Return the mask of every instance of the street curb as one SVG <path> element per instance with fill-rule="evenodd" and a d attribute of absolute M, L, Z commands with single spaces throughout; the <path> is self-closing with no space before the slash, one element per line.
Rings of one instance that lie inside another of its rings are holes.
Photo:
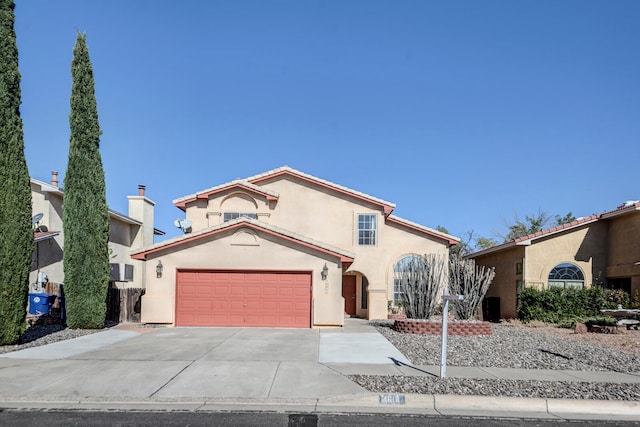
<path fill-rule="evenodd" d="M 640 401 L 617 401 L 595 400 L 580 400 L 558 399 L 547 399 L 548 411 L 556 413 L 571 414 L 606 415 L 636 416 L 636 419 L 640 419 Z"/>
<path fill-rule="evenodd" d="M 0 410 L 114 411 L 142 411 L 165 412 L 177 411 L 194 412 L 220 412 L 243 411 L 279 412 L 332 413 L 367 413 L 412 414 L 440 416 L 473 416 L 499 418 L 537 418 L 611 420 L 640 420 L 640 401 L 578 400 L 455 395 L 387 394 L 369 394 L 365 395 L 344 396 L 315 399 L 258 399 L 208 398 L 184 400 L 176 399 L 131 399 L 111 400 L 88 398 L 37 400 L 17 397 L 0 396 Z"/>

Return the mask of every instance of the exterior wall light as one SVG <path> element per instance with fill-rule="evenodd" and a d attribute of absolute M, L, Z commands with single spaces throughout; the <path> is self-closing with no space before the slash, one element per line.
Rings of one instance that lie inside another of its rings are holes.
<path fill-rule="evenodd" d="M 325 264 L 323 268 L 322 267 L 321 276 L 322 280 L 326 280 L 328 275 L 328 267 L 326 263 Z"/>
<path fill-rule="evenodd" d="M 163 266 L 160 260 L 159 259 L 157 266 L 156 265 L 156 270 L 157 278 L 162 278 L 163 268 Z"/>

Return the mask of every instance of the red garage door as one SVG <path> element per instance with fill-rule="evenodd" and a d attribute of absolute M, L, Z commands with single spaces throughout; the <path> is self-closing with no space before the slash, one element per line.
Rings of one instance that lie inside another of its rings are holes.
<path fill-rule="evenodd" d="M 310 273 L 226 271 L 178 271 L 176 297 L 176 326 L 256 326 L 309 328 L 311 308 L 311 278 Z"/>

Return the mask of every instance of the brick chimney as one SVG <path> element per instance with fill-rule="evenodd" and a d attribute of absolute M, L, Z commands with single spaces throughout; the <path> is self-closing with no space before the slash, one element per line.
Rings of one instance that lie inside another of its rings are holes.
<path fill-rule="evenodd" d="M 51 185 L 55 187 L 58 187 L 58 172 L 56 171 L 52 171 Z"/>
<path fill-rule="evenodd" d="M 146 186 L 144 185 L 138 185 L 139 192 L 139 196 L 140 196 L 144 197 L 145 195 Z"/>

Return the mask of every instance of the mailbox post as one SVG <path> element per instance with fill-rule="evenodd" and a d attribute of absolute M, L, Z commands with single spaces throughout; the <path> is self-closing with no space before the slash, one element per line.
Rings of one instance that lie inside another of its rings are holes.
<path fill-rule="evenodd" d="M 449 289 L 445 288 L 442 299 L 443 299 L 442 318 L 442 325 L 441 348 L 441 354 L 440 377 L 445 379 L 446 373 L 447 342 L 448 316 L 448 305 L 449 301 L 460 301 L 464 299 L 463 295 L 449 295 Z"/>

